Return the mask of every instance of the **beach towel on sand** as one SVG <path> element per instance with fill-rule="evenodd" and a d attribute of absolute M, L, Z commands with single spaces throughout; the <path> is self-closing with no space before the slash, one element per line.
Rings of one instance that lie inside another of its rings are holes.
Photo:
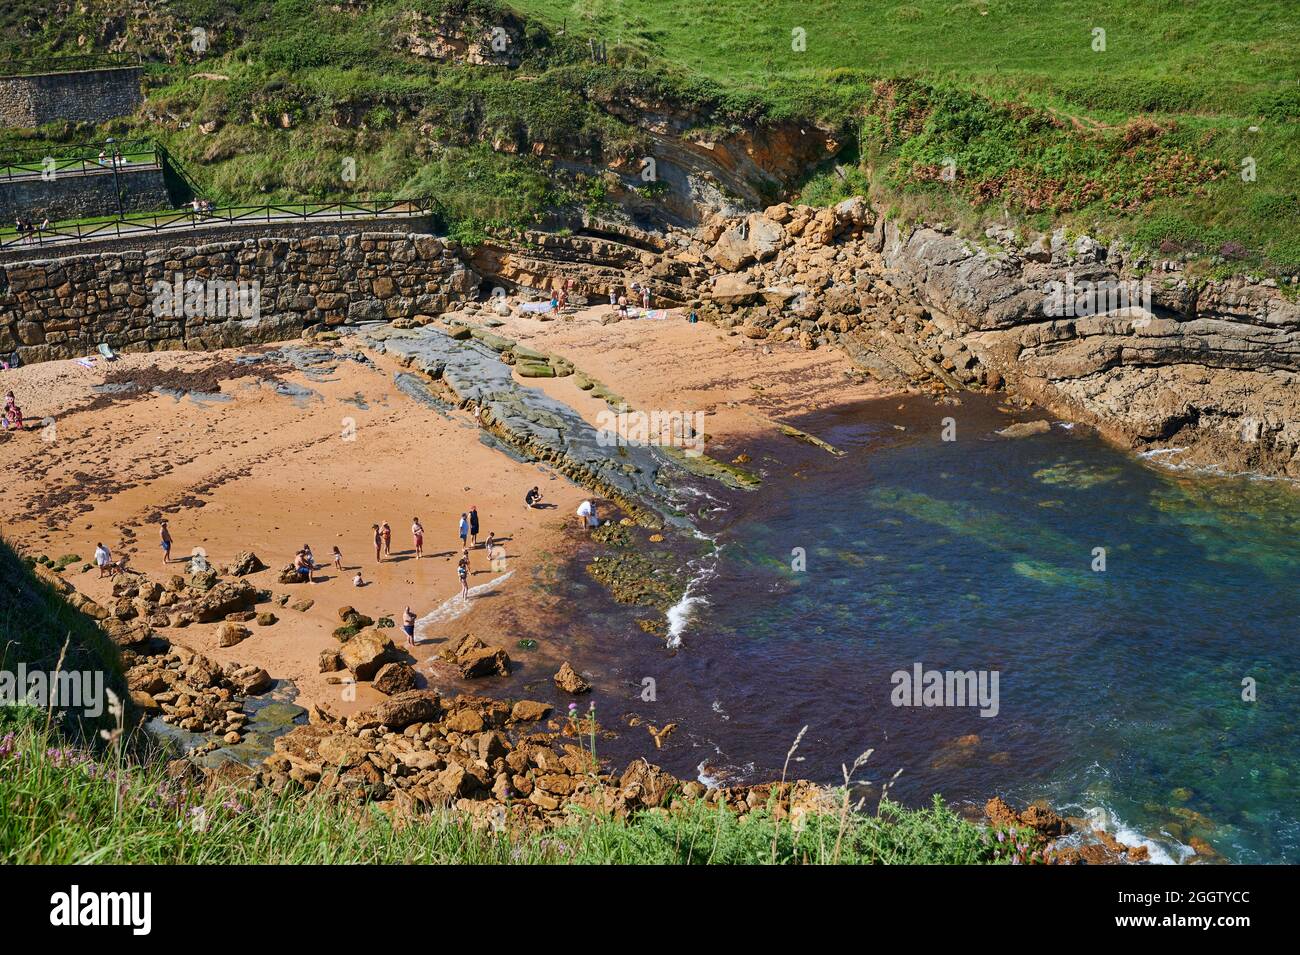
<path fill-rule="evenodd" d="M 550 302 L 538 302 L 534 303 L 525 303 L 520 306 L 520 310 L 524 312 L 533 313 L 546 312 L 551 310 L 552 306 Z"/>

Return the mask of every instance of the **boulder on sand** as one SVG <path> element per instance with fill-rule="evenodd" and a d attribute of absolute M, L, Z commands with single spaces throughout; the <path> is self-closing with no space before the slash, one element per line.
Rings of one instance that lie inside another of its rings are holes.
<path fill-rule="evenodd" d="M 345 667 L 352 671 L 354 678 L 358 680 L 370 680 L 396 651 L 390 638 L 374 627 L 362 630 L 341 646 L 339 653 Z"/>
<path fill-rule="evenodd" d="M 381 693 L 390 696 L 416 688 L 417 676 L 415 669 L 409 664 L 398 662 L 384 664 L 376 673 L 372 682 L 372 686 Z"/>
<path fill-rule="evenodd" d="M 200 623 L 215 622 L 223 619 L 229 614 L 248 609 L 256 603 L 257 593 L 254 587 L 246 581 L 224 581 L 216 584 L 199 599 L 193 610 L 193 618 Z"/>
<path fill-rule="evenodd" d="M 234 646 L 251 635 L 251 630 L 239 623 L 227 621 L 220 626 L 217 633 L 218 646 L 223 647 Z"/>
<path fill-rule="evenodd" d="M 231 673 L 230 678 L 240 692 L 245 695 L 256 695 L 262 693 L 271 688 L 274 682 L 265 669 L 249 665 L 240 668 Z"/>
<path fill-rule="evenodd" d="M 234 576 L 242 577 L 268 568 L 252 551 L 239 553 L 229 567 L 229 573 Z"/>

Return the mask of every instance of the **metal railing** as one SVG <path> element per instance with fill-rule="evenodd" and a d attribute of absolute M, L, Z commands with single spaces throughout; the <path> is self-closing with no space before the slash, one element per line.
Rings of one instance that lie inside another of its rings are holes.
<path fill-rule="evenodd" d="M 433 206 L 429 198 L 386 200 L 362 200 L 343 202 L 272 203 L 263 205 L 222 207 L 203 212 L 179 210 L 163 213 L 132 214 L 104 221 L 61 223 L 39 226 L 20 234 L 11 226 L 0 230 L 0 250 L 30 248 L 115 238 L 126 238 L 221 225 L 248 225 L 375 218 L 412 218 L 432 214 Z"/>
<path fill-rule="evenodd" d="M 0 78 L 87 70 L 138 66 L 142 65 L 141 57 L 134 53 L 101 53 L 97 54 L 52 55 L 41 57 L 0 60 Z"/>
<path fill-rule="evenodd" d="M 90 173 L 102 173 L 160 166 L 167 152 L 151 140 L 138 140 L 60 146 L 57 151 L 25 150 L 0 154 L 0 181 L 26 180 L 38 178 L 50 179 L 62 174 L 80 175 Z"/>

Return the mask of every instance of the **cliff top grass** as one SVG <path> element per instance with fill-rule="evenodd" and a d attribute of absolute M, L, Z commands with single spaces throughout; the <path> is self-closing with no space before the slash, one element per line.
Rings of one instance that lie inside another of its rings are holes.
<path fill-rule="evenodd" d="M 456 237 L 472 242 L 490 229 L 537 226 L 555 209 L 602 211 L 609 200 L 600 172 L 611 161 L 646 154 L 648 132 L 601 109 L 599 103 L 668 102 L 704 137 L 771 119 L 813 120 L 831 129 L 843 149 L 834 161 L 797 186 L 802 200 L 820 204 L 864 192 L 904 221 L 944 220 L 971 234 L 994 222 L 1030 231 L 1062 224 L 1072 231 L 1127 238 L 1166 258 L 1186 251 L 1225 271 L 1293 272 L 1300 268 L 1300 22 L 1287 0 L 1241 5 L 1230 0 L 993 0 L 810 4 L 796 1 L 633 4 L 610 0 L 392 0 L 342 6 L 317 0 L 162 0 L 145 15 L 112 22 L 127 0 L 87 0 L 59 19 L 44 17 L 39 0 L 13 0 L 0 15 L 0 56 L 39 56 L 123 47 L 146 56 L 149 101 L 137 116 L 92 129 L 55 126 L 31 133 L 0 132 L 0 148 L 51 146 L 110 134 L 158 136 L 218 203 L 435 195 Z M 438 22 L 477 35 L 498 23 L 512 31 L 512 67 L 454 64 L 416 55 L 406 34 L 429 38 Z M 588 41 L 604 42 L 609 60 L 592 64 Z M 203 29 L 204 51 L 194 51 L 194 29 Z"/>

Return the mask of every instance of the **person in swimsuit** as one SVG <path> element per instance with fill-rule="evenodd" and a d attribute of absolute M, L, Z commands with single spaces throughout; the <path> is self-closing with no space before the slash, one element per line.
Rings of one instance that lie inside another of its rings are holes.
<path fill-rule="evenodd" d="M 471 506 L 469 513 L 469 528 L 471 545 L 477 547 L 477 538 L 480 529 L 479 518 L 477 513 L 476 506 Z"/>
<path fill-rule="evenodd" d="M 382 536 L 379 523 L 372 525 L 374 540 L 376 562 L 382 562 Z"/>
<path fill-rule="evenodd" d="M 160 533 L 161 547 L 163 552 L 164 566 L 170 562 L 170 552 L 173 541 L 169 531 L 168 520 L 161 520 Z"/>
<path fill-rule="evenodd" d="M 466 513 L 462 513 L 459 524 L 459 537 L 463 548 L 465 547 L 469 532 L 469 526 Z"/>
<path fill-rule="evenodd" d="M 332 556 L 333 565 L 337 571 L 342 572 L 342 555 L 337 545 L 333 547 Z"/>
<path fill-rule="evenodd" d="M 390 525 L 386 521 L 381 523 L 380 532 L 382 540 L 383 553 L 385 557 L 390 556 L 391 533 L 392 534 Z"/>
<path fill-rule="evenodd" d="M 294 566 L 295 570 L 299 577 L 313 583 L 315 582 L 312 575 L 314 568 L 309 556 L 305 550 L 301 550 L 295 555 Z"/>
<path fill-rule="evenodd" d="M 416 646 L 415 636 L 414 638 L 415 631 L 416 615 L 408 605 L 404 610 L 402 628 L 407 637 L 407 644 L 410 646 Z"/>
<path fill-rule="evenodd" d="M 461 586 L 461 595 L 462 599 L 468 599 L 469 592 L 468 583 L 468 573 L 469 561 L 467 552 L 463 554 L 458 563 L 457 571 Z"/>
<path fill-rule="evenodd" d="M 411 529 L 414 544 L 415 556 L 418 560 L 422 555 L 424 530 L 418 517 L 414 517 Z"/>

